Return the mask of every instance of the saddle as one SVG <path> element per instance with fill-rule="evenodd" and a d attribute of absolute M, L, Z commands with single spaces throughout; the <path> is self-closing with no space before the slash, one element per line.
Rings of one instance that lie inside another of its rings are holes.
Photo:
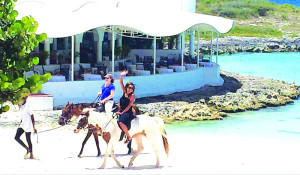
<path fill-rule="evenodd" d="M 98 103 L 96 110 L 98 112 L 105 112 L 105 104 L 102 104 Z M 112 110 L 113 108 L 112 112 L 117 112 L 118 109 L 116 104 L 114 101 L 113 105 Z"/>

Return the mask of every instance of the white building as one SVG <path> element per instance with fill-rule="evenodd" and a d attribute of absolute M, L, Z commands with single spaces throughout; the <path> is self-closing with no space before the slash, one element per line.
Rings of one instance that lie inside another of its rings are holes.
<path fill-rule="evenodd" d="M 108 67 L 106 71 L 114 74 L 118 78 L 120 62 L 131 64 L 134 74 L 148 74 L 137 76 L 129 76 L 125 78 L 125 82 L 130 81 L 136 84 L 136 98 L 152 96 L 196 89 L 206 85 L 220 86 L 224 83 L 219 74 L 219 64 L 211 62 L 199 64 L 199 57 L 194 64 L 186 64 L 183 56 L 185 43 L 184 34 L 190 34 L 189 47 L 193 57 L 195 32 L 206 31 L 217 33 L 227 33 L 233 26 L 233 21 L 228 19 L 195 13 L 196 0 L 80 0 L 76 1 L 68 0 L 38 0 L 34 1 L 20 0 L 16 3 L 15 9 L 19 12 L 19 17 L 32 15 L 39 24 L 37 33 L 46 33 L 48 37 L 46 41 L 38 47 L 35 51 L 48 50 L 52 59 L 50 65 L 50 57 L 46 61 L 45 70 L 54 74 L 54 70 L 60 68 L 56 61 L 59 54 L 70 59 L 70 74 L 66 79 L 74 80 L 73 74 L 78 75 L 79 65 L 89 68 L 100 64 Z M 79 81 L 67 81 L 49 82 L 43 85 L 42 93 L 51 94 L 54 98 L 54 106 L 64 106 L 68 101 L 76 103 L 83 102 L 92 102 L 96 97 L 104 80 L 98 80 L 99 75 L 82 75 L 85 80 Z M 137 58 L 142 58 L 152 56 L 152 62 L 149 71 L 133 70 L 139 67 Z M 118 60 L 114 49 L 129 44 L 131 49 L 128 55 L 123 60 Z M 175 48 L 164 49 L 161 37 L 177 35 Z M 159 68 L 159 63 L 161 56 L 177 61 L 177 65 L 169 65 Z M 115 102 L 122 96 L 118 79 L 115 83 L 116 89 Z M 34 70 L 42 72 L 41 66 L 36 66 Z M 95 72 L 94 68 L 89 71 Z"/>

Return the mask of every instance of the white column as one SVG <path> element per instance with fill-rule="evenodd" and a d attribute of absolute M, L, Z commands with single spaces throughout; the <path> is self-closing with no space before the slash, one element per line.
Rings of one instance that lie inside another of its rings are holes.
<path fill-rule="evenodd" d="M 75 59 L 75 63 L 78 63 L 79 65 L 80 61 L 80 44 L 82 41 L 83 37 L 83 33 L 75 35 L 75 54 L 77 55 Z"/>
<path fill-rule="evenodd" d="M 197 67 L 199 67 L 199 60 L 200 54 L 199 56 L 200 52 L 200 33 L 198 30 L 197 35 L 198 39 L 197 46 Z"/>
<path fill-rule="evenodd" d="M 102 43 L 104 38 L 104 34 L 105 32 L 101 30 L 97 29 L 94 29 L 93 31 L 94 37 L 94 41 L 96 41 L 97 55 L 97 63 L 99 63 L 103 61 L 102 58 Z"/>
<path fill-rule="evenodd" d="M 47 58 L 45 62 L 46 62 L 46 65 L 50 65 L 50 45 L 53 41 L 53 39 L 51 38 L 47 38 L 44 43 L 44 51 L 48 52 L 49 53 L 49 57 Z"/>
<path fill-rule="evenodd" d="M 184 56 L 184 52 L 185 46 L 184 48 L 185 40 L 185 34 L 186 33 L 182 32 L 181 43 L 182 44 L 181 47 L 181 62 L 182 70 L 183 72 L 183 68 Z"/>
<path fill-rule="evenodd" d="M 192 57 L 194 56 L 194 50 L 195 52 L 194 43 L 195 32 L 193 31 L 191 31 L 190 34 L 190 41 L 189 39 L 190 43 L 189 52 Z"/>
<path fill-rule="evenodd" d="M 210 58 L 210 62 L 212 62 L 213 48 L 213 28 L 211 31 L 211 51 Z"/>
<path fill-rule="evenodd" d="M 103 61 L 102 58 L 102 41 L 97 41 L 96 48 L 97 46 L 97 63 L 99 63 Z"/>
<path fill-rule="evenodd" d="M 112 38 L 111 43 L 112 41 L 112 74 L 114 77 L 114 57 L 115 43 L 115 36 L 114 29 L 112 26 Z"/>
<path fill-rule="evenodd" d="M 116 45 L 117 43 L 116 47 L 122 47 L 122 36 L 121 35 L 117 35 L 117 41 Z"/>
<path fill-rule="evenodd" d="M 56 55 L 56 58 L 55 56 L 56 59 L 55 61 L 57 65 L 58 63 L 58 59 L 57 54 L 58 56 L 57 49 L 57 38 L 53 38 L 53 42 L 52 47 L 53 51 Z"/>
<path fill-rule="evenodd" d="M 69 39 L 69 37 L 66 37 L 63 39 L 64 43 L 64 49 L 67 50 L 69 49 L 68 43 Z"/>
<path fill-rule="evenodd" d="M 153 38 L 151 45 L 151 49 L 154 49 L 154 40 Z"/>
<path fill-rule="evenodd" d="M 71 36 L 71 81 L 74 81 L 74 42 L 75 44 L 74 40 L 74 36 Z"/>
<path fill-rule="evenodd" d="M 182 34 L 180 34 L 177 39 L 177 47 L 176 45 L 177 49 L 178 51 L 182 46 L 181 42 L 182 38 L 182 35 L 181 37 Z M 172 49 L 172 48 L 171 47 L 171 49 Z"/>
<path fill-rule="evenodd" d="M 153 74 L 156 74 L 156 36 L 154 36 L 154 41 L 153 39 L 154 45 L 154 53 L 153 51 L 154 57 L 154 62 L 153 65 L 154 63 L 153 68 Z"/>
<path fill-rule="evenodd" d="M 57 38 L 53 38 L 53 42 L 52 47 L 53 45 L 53 51 L 57 51 Z"/>

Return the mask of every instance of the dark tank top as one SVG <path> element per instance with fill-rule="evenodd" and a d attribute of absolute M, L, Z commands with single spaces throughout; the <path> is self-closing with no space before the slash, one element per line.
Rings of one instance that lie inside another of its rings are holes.
<path fill-rule="evenodd" d="M 120 99 L 120 105 L 121 111 L 120 109 L 121 112 L 125 110 L 124 109 L 128 106 L 130 102 L 129 98 L 126 98 L 124 93 L 123 95 Z M 127 113 L 131 113 L 132 115 L 132 105 L 129 110 L 125 112 Z"/>

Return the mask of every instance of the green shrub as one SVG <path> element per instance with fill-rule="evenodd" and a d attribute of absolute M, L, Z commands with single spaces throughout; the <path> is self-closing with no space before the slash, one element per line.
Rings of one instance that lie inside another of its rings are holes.
<path fill-rule="evenodd" d="M 227 0 L 203 0 L 196 4 L 198 4 L 198 9 L 196 9 L 202 13 L 209 14 L 216 14 L 220 16 L 226 17 L 233 18 L 247 19 L 253 16 L 266 16 L 276 8 L 275 4 L 268 1 L 262 0 L 250 1 L 252 0 L 237 0 L 233 1 Z M 288 7 L 286 8 L 290 8 L 292 7 Z"/>
<path fill-rule="evenodd" d="M 241 11 L 239 9 L 231 8 L 226 8 L 228 9 L 224 9 L 220 10 L 219 15 L 219 16 L 232 18 L 236 18 L 238 13 Z"/>
<path fill-rule="evenodd" d="M 224 8 L 247 8 L 248 6 L 248 4 L 244 1 L 230 1 L 225 3 L 224 4 Z"/>
<path fill-rule="evenodd" d="M 287 20 L 288 18 L 288 16 L 284 14 L 281 16 L 282 20 Z"/>
<path fill-rule="evenodd" d="M 221 9 L 217 6 L 213 6 L 210 8 L 210 12 L 213 14 L 218 14 L 220 10 Z"/>
<path fill-rule="evenodd" d="M 279 30 L 273 27 L 259 26 L 234 26 L 234 27 L 231 31 L 224 35 L 227 36 L 242 36 L 247 37 L 245 36 L 252 37 L 282 37 L 282 32 Z"/>

